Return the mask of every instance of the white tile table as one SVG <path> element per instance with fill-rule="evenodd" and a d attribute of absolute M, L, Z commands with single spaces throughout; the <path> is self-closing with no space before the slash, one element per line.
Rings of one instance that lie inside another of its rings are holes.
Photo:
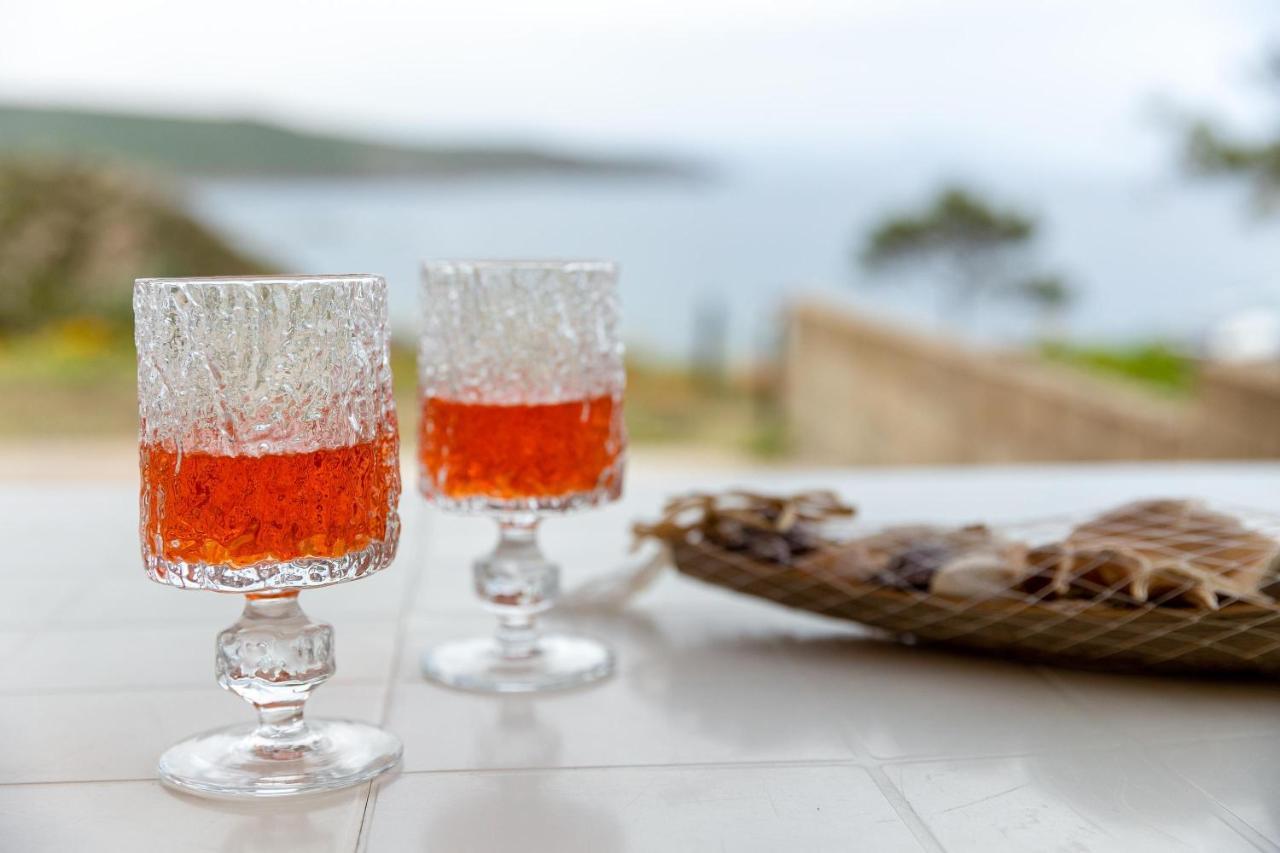
<path fill-rule="evenodd" d="M 389 571 L 359 583 L 305 594 L 304 607 L 337 627 L 339 673 L 315 695 L 308 711 L 377 721 L 395 730 L 407 745 L 402 773 L 373 786 L 301 801 L 223 805 L 171 793 L 154 782 L 154 761 L 165 746 L 188 733 L 250 715 L 242 703 L 217 689 L 211 674 L 213 636 L 239 612 L 235 598 L 165 589 L 144 580 L 137 555 L 133 484 L 0 482 L 0 510 L 11 551 L 0 611 L 0 851 L 498 851 L 1046 850 L 1129 851 L 1280 849 L 1280 694 L 1272 685 L 1128 677 L 1054 670 L 881 644 L 849 625 L 790 612 L 668 574 L 623 612 L 565 613 L 561 618 L 608 640 L 620 654 L 617 676 L 593 688 L 538 697 L 487 697 L 444 690 L 421 680 L 416 655 L 430 641 L 490 630 L 470 591 L 468 560 L 487 548 L 494 534 L 486 521 L 438 516 L 407 491 L 401 556 Z M 547 522 L 545 549 L 563 563 L 567 588 L 623 563 L 629 522 L 655 514 L 664 496 L 687 489 L 742 485 L 765 489 L 834 487 L 859 504 L 866 521 L 1012 519 L 1091 510 L 1143 495 L 1197 495 L 1225 503 L 1280 508 L 1280 465 L 1149 465 L 814 472 L 790 469 L 662 471 L 637 464 L 623 502 L 604 511 Z"/>

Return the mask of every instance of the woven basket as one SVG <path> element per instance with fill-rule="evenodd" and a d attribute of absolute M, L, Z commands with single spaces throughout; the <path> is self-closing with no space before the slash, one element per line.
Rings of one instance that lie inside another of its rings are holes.
<path fill-rule="evenodd" d="M 842 554 L 839 546 L 823 549 L 783 566 L 686 535 L 677 538 L 665 537 L 678 571 L 704 582 L 813 613 L 854 621 L 882 631 L 903 642 L 924 642 L 1019 659 L 1084 668 L 1190 674 L 1249 675 L 1280 675 L 1280 606 L 1234 602 L 1214 611 L 1156 605 L 1116 606 L 1101 600 L 1048 600 L 1014 590 L 980 598 L 956 598 L 854 580 L 839 568 Z M 1032 526 L 1011 529 L 1013 533 L 1026 533 Z"/>

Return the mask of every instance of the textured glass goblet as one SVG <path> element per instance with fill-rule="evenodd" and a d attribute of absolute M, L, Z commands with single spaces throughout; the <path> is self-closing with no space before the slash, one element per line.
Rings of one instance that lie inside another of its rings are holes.
<path fill-rule="evenodd" d="M 245 595 L 243 616 L 217 637 L 215 669 L 219 684 L 255 706 L 259 722 L 207 732 L 171 747 L 158 762 L 161 781 L 194 793 L 227 796 L 277 796 L 346 787 L 395 767 L 402 751 L 398 739 L 375 726 L 351 721 L 303 719 L 308 694 L 335 673 L 332 627 L 307 618 L 297 603 L 300 590 L 362 578 L 391 564 L 399 539 L 398 435 L 389 364 L 385 281 L 372 275 L 239 278 L 141 279 L 135 283 L 134 302 L 140 419 L 141 533 L 143 561 L 150 579 L 175 587 Z"/>
<path fill-rule="evenodd" d="M 419 363 L 421 417 L 419 431 L 420 489 L 429 502 L 446 510 L 491 515 L 500 527 L 496 549 L 473 564 L 476 589 L 487 609 L 499 617 L 496 637 L 450 642 L 426 651 L 422 664 L 425 675 L 450 686 L 481 691 L 522 692 L 577 686 L 611 673 L 614 659 L 606 646 L 590 638 L 538 632 L 535 617 L 552 606 L 558 592 L 558 568 L 543 556 L 536 541 L 538 522 L 545 516 L 593 506 L 617 499 L 621 493 L 625 446 L 622 406 L 625 381 L 615 266 L 605 261 L 501 262 L 429 262 L 423 269 Z"/>

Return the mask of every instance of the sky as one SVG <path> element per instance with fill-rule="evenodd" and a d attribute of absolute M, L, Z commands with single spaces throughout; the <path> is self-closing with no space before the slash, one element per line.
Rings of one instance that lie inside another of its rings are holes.
<path fill-rule="evenodd" d="M 577 146 L 685 151 L 714 158 L 766 153 L 801 159 L 866 149 L 964 152 L 990 160 L 1049 158 L 1062 167 L 1095 170 L 1132 167 L 1156 153 L 1158 114 L 1171 104 L 1246 122 L 1264 113 L 1255 64 L 1263 46 L 1280 36 L 1280 13 L 1263 0 L 651 0 L 635 3 L 577 0 L 325 3 L 318 0 L 228 0 L 202 4 L 152 0 L 0 0 L 0 100 L 263 118 L 353 135 L 546 141 Z"/>

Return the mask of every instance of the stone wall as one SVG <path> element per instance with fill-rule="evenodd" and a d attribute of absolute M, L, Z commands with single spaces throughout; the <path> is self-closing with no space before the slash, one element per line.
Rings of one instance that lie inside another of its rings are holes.
<path fill-rule="evenodd" d="M 992 353 L 895 327 L 822 303 L 798 304 L 788 312 L 782 393 L 792 448 L 800 458 L 831 463 L 876 464 L 1267 457 L 1280 455 L 1280 375 L 1226 369 L 1207 371 L 1194 399 L 1174 401 L 1015 353 Z"/>

